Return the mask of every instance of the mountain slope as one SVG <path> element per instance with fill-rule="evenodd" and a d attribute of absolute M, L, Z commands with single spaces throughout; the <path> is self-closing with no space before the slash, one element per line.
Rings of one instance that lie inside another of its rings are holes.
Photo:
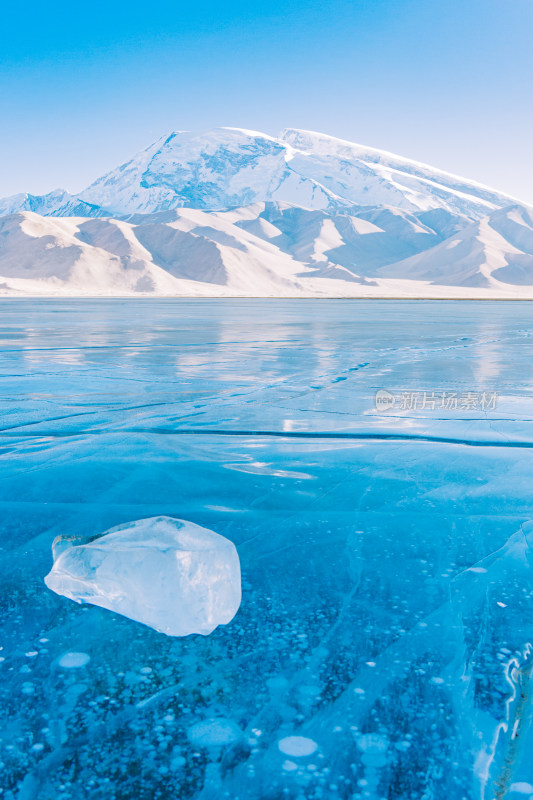
<path fill-rule="evenodd" d="M 232 235 L 233 226 L 228 221 L 217 219 L 202 211 L 186 210 L 180 213 L 142 217 L 137 224 L 114 219 L 60 218 L 43 217 L 28 211 L 0 219 L 0 280 L 3 293 L 87 295 L 127 295 L 138 294 L 208 296 L 216 295 L 305 296 L 309 291 L 298 278 L 306 267 L 274 246 L 236 229 L 240 239 Z M 351 273 L 347 273 L 349 280 L 355 279 Z"/>
<path fill-rule="evenodd" d="M 427 219 L 427 213 L 411 214 L 400 209 L 383 207 L 355 208 L 334 214 L 301 208 L 284 203 L 257 203 L 243 208 L 214 212 L 186 208 L 149 214 L 132 215 L 128 221 L 110 218 L 44 217 L 30 211 L 0 218 L 0 294 L 105 296 L 138 295 L 309 297 L 417 296 L 533 296 L 533 217 L 531 211 L 521 205 L 496 211 L 474 224 L 461 217 Z M 452 235 L 443 239 L 441 227 L 455 229 Z M 395 262 L 399 253 L 405 257 Z M 433 222 L 434 228 L 422 222 Z"/>
<path fill-rule="evenodd" d="M 85 200 L 119 214 L 153 212 L 181 207 L 203 208 L 210 210 L 241 206 L 262 200 L 279 199 L 313 208 L 327 208 L 345 204 L 342 198 L 337 198 L 313 180 L 296 173 L 288 167 L 287 159 L 290 149 L 286 144 L 264 134 L 236 129 L 219 129 L 198 133 L 184 132 L 174 133 L 155 143 L 115 170 L 100 178 L 79 195 Z"/>
<path fill-rule="evenodd" d="M 430 249 L 379 269 L 377 275 L 384 278 L 398 278 L 419 281 L 427 281 L 433 284 L 462 287 L 478 287 L 498 290 L 503 288 L 533 286 L 533 212 L 526 207 L 517 205 L 497 211 L 453 235 Z"/>
<path fill-rule="evenodd" d="M 407 257 L 433 246 L 443 239 L 438 232 L 425 225 L 414 215 L 399 209 L 387 207 L 354 207 L 335 212 L 305 209 L 285 203 L 270 202 L 219 213 L 240 228 L 270 242 L 300 261 L 317 267 L 328 262 L 368 276 L 373 275 L 377 268 L 403 257 Z M 454 225 L 460 228 L 467 225 L 469 221 L 454 215 Z"/>
<path fill-rule="evenodd" d="M 364 198 L 370 196 L 372 204 L 387 204 L 412 210 L 427 210 L 435 208 L 443 208 L 455 212 L 471 214 L 475 217 L 492 209 L 509 205 L 512 199 L 478 183 L 451 174 L 433 167 L 380 150 L 364 146 L 319 133 L 294 129 L 284 129 L 279 138 L 294 148 L 297 154 L 291 161 L 291 168 L 304 171 L 308 175 L 319 178 L 326 188 L 338 195 L 364 205 Z"/>

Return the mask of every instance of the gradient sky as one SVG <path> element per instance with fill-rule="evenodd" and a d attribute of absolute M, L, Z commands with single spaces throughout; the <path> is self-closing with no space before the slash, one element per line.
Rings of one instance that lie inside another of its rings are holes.
<path fill-rule="evenodd" d="M 89 4 L 54 0 L 50 3 L 31 1 L 3 6 L 0 39 L 0 197 L 22 191 L 43 193 L 59 186 L 76 192 L 170 130 L 236 126 L 276 134 L 283 126 L 316 130 L 404 155 L 477 180 L 533 203 L 533 0 L 271 0 L 267 2 L 150 0 L 94 0 Z"/>

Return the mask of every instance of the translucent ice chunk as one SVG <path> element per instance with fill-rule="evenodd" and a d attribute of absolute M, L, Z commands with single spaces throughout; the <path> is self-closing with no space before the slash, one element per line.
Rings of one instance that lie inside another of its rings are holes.
<path fill-rule="evenodd" d="M 193 633 L 210 634 L 218 625 L 229 623 L 239 608 L 241 597 L 241 583 L 239 558 L 233 543 L 218 534 L 190 522 L 167 517 L 155 517 L 123 524 L 84 544 L 74 544 L 64 539 L 54 546 L 54 566 L 44 580 L 50 589 L 73 600 L 103 607 L 145 624 L 166 635 L 183 636 Z"/>

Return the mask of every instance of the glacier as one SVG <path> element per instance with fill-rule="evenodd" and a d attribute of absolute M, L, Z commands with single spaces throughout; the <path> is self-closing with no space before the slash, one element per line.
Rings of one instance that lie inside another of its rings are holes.
<path fill-rule="evenodd" d="M 531 454 L 533 338 L 529 303 L 505 302 L 195 299 L 89 299 L 0 300 L 1 421 L 0 544 L 0 757 L 3 797 L 9 800 L 123 800 L 130 797 L 253 800 L 382 800 L 502 800 L 522 800 L 531 785 L 533 632 Z M 98 605 L 73 603 L 47 589 L 42 578 L 53 568 L 51 544 L 67 532 L 83 540 L 131 521 L 163 516 L 185 519 L 222 535 L 237 548 L 242 572 L 242 601 L 236 618 L 205 636 L 171 637 Z M 498 392 L 497 406 L 488 410 L 468 406 L 376 409 L 375 394 L 381 388 L 394 394 Z"/>
<path fill-rule="evenodd" d="M 194 633 L 209 635 L 218 625 L 230 623 L 237 611 L 241 600 L 241 584 L 239 559 L 233 543 L 214 532 L 189 522 L 168 517 L 156 517 L 122 524 L 84 543 L 70 537 L 61 537 L 53 544 L 54 566 L 44 580 L 49 589 L 80 603 L 89 603 L 108 609 L 145 624 L 160 632 L 173 636 L 184 636 Z"/>

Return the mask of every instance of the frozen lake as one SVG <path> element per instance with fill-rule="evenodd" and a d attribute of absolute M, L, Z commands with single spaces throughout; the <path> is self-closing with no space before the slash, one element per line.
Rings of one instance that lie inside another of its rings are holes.
<path fill-rule="evenodd" d="M 1 439 L 0 798 L 4 800 L 217 800 L 352 799 L 391 800 L 519 800 L 533 795 L 531 678 L 533 535 L 527 524 L 533 517 L 533 305 L 519 302 L 208 300 L 0 300 Z M 206 637 L 170 638 L 116 614 L 52 594 L 42 581 L 52 566 L 51 544 L 57 535 L 92 536 L 122 522 L 160 515 L 184 518 L 222 534 L 237 546 L 243 572 L 242 605 L 233 621 Z"/>

